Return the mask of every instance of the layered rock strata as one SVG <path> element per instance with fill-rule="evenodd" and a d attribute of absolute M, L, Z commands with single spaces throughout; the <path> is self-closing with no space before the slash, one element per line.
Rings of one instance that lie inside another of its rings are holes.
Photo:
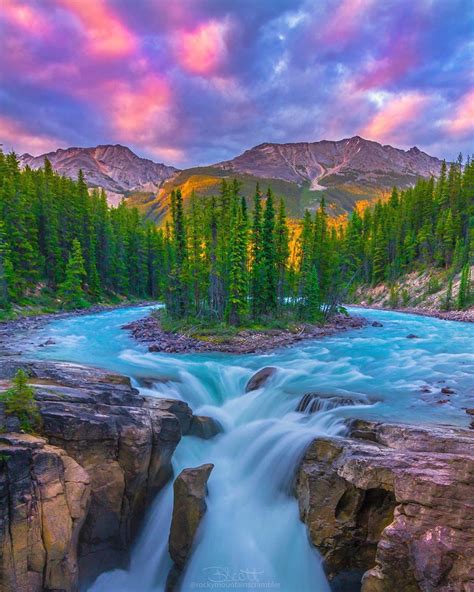
<path fill-rule="evenodd" d="M 296 487 L 301 519 L 306 523 L 310 539 L 322 555 L 325 568 L 334 590 L 349 592 L 360 589 L 364 592 L 392 592 L 397 589 L 406 592 L 467 592 L 474 589 L 474 436 L 470 430 L 445 427 L 424 427 L 352 421 L 347 438 L 319 438 L 309 447 L 299 470 Z"/>
<path fill-rule="evenodd" d="M 101 571 L 126 564 L 130 547 L 150 502 L 172 475 L 171 457 L 181 437 L 183 427 L 189 429 L 192 417 L 191 411 L 185 403 L 157 400 L 140 396 L 127 378 L 99 370 L 64 363 L 22 362 L 10 359 L 0 366 L 0 376 L 9 378 L 18 366 L 23 366 L 32 377 L 42 421 L 41 435 L 62 455 L 79 466 L 90 489 L 90 502 L 76 543 L 82 581 L 92 581 Z M 2 580 L 15 577 L 26 577 L 24 566 L 18 563 L 6 564 L 3 560 Z M 32 465 L 29 461 L 24 467 L 23 478 L 33 483 L 37 481 Z M 50 509 L 42 506 L 38 497 L 38 513 L 50 516 Z M 71 559 L 69 568 L 71 583 L 78 568 Z M 7 489 L 4 508 L 11 506 L 13 498 Z M 18 436 L 20 449 L 25 448 L 24 439 L 29 437 L 23 434 Z M 33 455 L 31 446 L 25 454 Z M 26 514 L 35 512 L 30 506 Z M 64 590 L 74 590 L 72 584 Z M 8 480 L 8 473 L 1 475 Z"/>

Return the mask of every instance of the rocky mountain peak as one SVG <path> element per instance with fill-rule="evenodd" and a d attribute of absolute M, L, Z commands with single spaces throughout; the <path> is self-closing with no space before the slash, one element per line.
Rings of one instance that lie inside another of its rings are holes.
<path fill-rule="evenodd" d="M 310 190 L 325 190 L 333 184 L 353 182 L 359 185 L 376 186 L 386 188 L 395 185 L 408 186 L 414 183 L 420 177 L 436 176 L 439 172 L 441 161 L 422 152 L 416 147 L 406 151 L 363 138 L 359 136 L 355 136 L 337 141 L 300 142 L 296 143 L 264 143 L 248 150 L 231 160 L 218 163 L 214 166 L 230 171 L 253 175 L 258 177 L 278 179 L 300 185 L 309 184 Z"/>
<path fill-rule="evenodd" d="M 20 156 L 20 164 L 34 168 L 39 168 L 43 166 L 45 157 L 49 159 L 54 169 L 61 174 L 76 179 L 81 168 L 87 183 L 93 187 L 101 187 L 111 193 L 124 194 L 130 191 L 146 191 L 155 192 L 160 188 L 164 181 L 173 176 L 177 171 L 174 167 L 154 162 L 152 160 L 140 157 L 127 147 L 119 144 L 105 144 L 92 147 L 73 147 L 62 149 L 35 157 L 27 153 Z"/>

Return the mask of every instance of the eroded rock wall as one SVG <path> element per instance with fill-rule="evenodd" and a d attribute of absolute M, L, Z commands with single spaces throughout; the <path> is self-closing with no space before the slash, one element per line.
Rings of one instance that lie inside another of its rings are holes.
<path fill-rule="evenodd" d="M 351 426 L 348 438 L 322 438 L 314 441 L 307 452 L 299 472 L 296 489 L 302 519 L 307 525 L 310 539 L 322 554 L 326 570 L 335 590 L 353 591 L 358 589 L 362 578 L 362 592 L 392 592 L 397 589 L 406 592 L 466 592 L 474 590 L 474 436 L 469 430 L 444 427 L 421 427 L 354 421 Z"/>
<path fill-rule="evenodd" d="M 126 378 L 100 370 L 64 363 L 21 361 L 32 378 L 42 419 L 41 435 L 79 465 L 90 480 L 90 504 L 77 542 L 81 581 L 90 582 L 102 571 L 127 564 L 131 545 L 145 515 L 150 502 L 172 475 L 171 457 L 181 437 L 182 425 L 189 426 L 192 414 L 188 406 L 179 402 L 159 403 L 141 396 Z M 0 374 L 8 377 L 18 366 L 15 360 L 8 360 L 0 369 Z"/>
<path fill-rule="evenodd" d="M 88 512 L 91 492 L 90 479 L 86 471 L 72 458 L 59 448 L 47 444 L 46 440 L 24 434 L 9 434 L 0 436 L 0 529 L 0 589 L 4 592 L 76 592 L 78 585 L 77 543 L 80 531 Z"/>

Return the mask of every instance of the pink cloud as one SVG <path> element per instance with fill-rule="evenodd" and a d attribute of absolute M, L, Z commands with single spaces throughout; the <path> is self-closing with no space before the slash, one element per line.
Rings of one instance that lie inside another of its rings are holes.
<path fill-rule="evenodd" d="M 410 92 L 390 99 L 382 107 L 364 127 L 359 133 L 364 137 L 379 141 L 394 141 L 394 137 L 400 141 L 400 129 L 407 124 L 411 123 L 421 112 L 426 105 L 428 98 L 419 92 Z"/>
<path fill-rule="evenodd" d="M 143 82 L 139 83 L 120 81 L 111 81 L 105 85 L 110 87 L 110 92 L 105 88 L 101 90 L 107 98 L 105 104 L 111 108 L 113 121 L 117 130 L 125 136 L 129 137 L 135 134 L 146 134 L 150 126 L 154 121 L 170 104 L 170 92 L 167 84 L 164 79 L 152 75 L 147 77 Z"/>
<path fill-rule="evenodd" d="M 116 58 L 132 54 L 137 48 L 137 40 L 133 34 L 121 21 L 118 17 L 107 5 L 106 0 L 94 0 L 90 1 L 80 0 L 58 0 L 59 4 L 72 13 L 80 21 L 86 40 L 88 51 L 98 56 Z"/>
<path fill-rule="evenodd" d="M 398 80 L 412 68 L 415 67 L 419 57 L 413 47 L 413 41 L 408 39 L 397 39 L 388 50 L 386 54 L 379 59 L 372 61 L 368 66 L 365 73 L 361 75 L 357 84 L 358 88 L 365 90 L 368 89 L 386 86 L 393 82 Z"/>
<path fill-rule="evenodd" d="M 185 161 L 186 155 L 185 151 L 181 149 L 157 143 L 153 143 L 145 145 L 147 152 L 157 159 L 164 162 L 171 162 L 174 164 L 178 164 Z"/>
<path fill-rule="evenodd" d="M 467 135 L 474 133 L 474 89 L 469 91 L 460 99 L 455 107 L 453 117 L 445 121 L 443 126 L 450 135 L 457 137 Z"/>
<path fill-rule="evenodd" d="M 0 141 L 3 145 L 3 150 L 7 152 L 13 150 L 20 154 L 26 151 L 29 151 L 36 155 L 54 150 L 61 146 L 65 146 L 64 142 L 56 137 L 40 133 L 33 133 L 29 131 L 19 122 L 8 117 L 0 115 Z"/>
<path fill-rule="evenodd" d="M 46 33 L 50 28 L 47 20 L 43 14 L 32 6 L 31 3 L 22 2 L 17 0 L 2 0 L 0 15 L 0 19 L 19 29 L 28 34 L 32 34 L 37 35 Z"/>
<path fill-rule="evenodd" d="M 372 6 L 376 0 L 343 0 L 341 2 L 323 28 L 323 39 L 328 43 L 334 44 L 347 42 L 353 38 L 358 32 L 360 25 L 363 20 L 366 13 Z"/>
<path fill-rule="evenodd" d="M 229 23 L 225 21 L 210 20 L 191 31 L 184 31 L 179 36 L 176 45 L 176 55 L 179 62 L 182 67 L 192 73 L 202 75 L 211 74 L 215 72 L 223 62 L 227 56 L 228 51 L 226 39 L 229 29 Z"/>

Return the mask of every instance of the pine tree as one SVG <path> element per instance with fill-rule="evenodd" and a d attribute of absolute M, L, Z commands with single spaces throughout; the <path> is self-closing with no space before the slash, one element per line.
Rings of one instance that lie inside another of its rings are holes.
<path fill-rule="evenodd" d="M 28 379 L 27 375 L 23 369 L 18 369 L 12 381 L 12 386 L 3 393 L 0 394 L 0 399 L 5 403 L 5 412 L 9 415 L 13 415 L 17 417 L 19 421 L 21 429 L 27 432 L 33 431 L 40 423 L 40 416 L 37 404 L 34 398 L 34 389 L 28 385 Z"/>
<path fill-rule="evenodd" d="M 277 301 L 279 306 L 282 306 L 285 298 L 286 278 L 287 267 L 290 254 L 289 237 L 289 230 L 287 224 L 285 206 L 283 199 L 280 199 L 278 214 L 275 226 L 275 259 L 277 282 Z"/>
<path fill-rule="evenodd" d="M 300 317 L 304 319 L 305 313 L 305 300 L 309 285 L 311 272 L 314 265 L 312 247 L 313 249 L 313 226 L 310 212 L 306 210 L 304 215 L 301 233 L 298 243 L 298 276 L 297 303 Z"/>
<path fill-rule="evenodd" d="M 470 267 L 467 262 L 463 267 L 461 274 L 460 284 L 459 289 L 457 301 L 457 308 L 462 309 L 466 308 L 469 304 L 471 299 L 471 272 Z"/>
<path fill-rule="evenodd" d="M 453 284 L 452 277 L 448 280 L 447 290 L 445 295 L 444 306 L 443 305 L 444 310 L 449 311 L 451 310 L 452 304 L 452 288 Z"/>
<path fill-rule="evenodd" d="M 277 305 L 277 277 L 275 243 L 275 214 L 273 204 L 273 196 L 270 188 L 267 193 L 266 203 L 264 212 L 262 230 L 262 254 L 263 280 L 263 307 L 266 314 L 275 312 Z"/>
<path fill-rule="evenodd" d="M 254 206 L 252 230 L 252 256 L 251 279 L 251 291 L 252 313 L 255 319 L 262 313 L 264 306 L 264 297 L 263 293 L 264 287 L 263 247 L 262 224 L 262 210 L 260 189 L 258 183 L 254 197 Z"/>
<path fill-rule="evenodd" d="M 188 297 L 188 258 L 187 241 L 184 210 L 181 190 L 179 189 L 172 195 L 173 211 L 173 230 L 175 253 L 175 266 L 172 271 L 176 287 L 176 311 L 179 316 L 185 316 L 188 311 L 189 298 Z"/>
<path fill-rule="evenodd" d="M 314 265 L 309 274 L 305 285 L 304 302 L 305 303 L 304 310 L 304 318 L 310 322 L 314 322 L 320 319 L 321 311 L 321 296 L 319 286 L 318 272 L 316 267 Z"/>
<path fill-rule="evenodd" d="M 232 325 L 239 325 L 243 316 L 247 310 L 247 292 L 248 288 L 247 267 L 247 223 L 245 219 L 245 212 L 240 205 L 237 210 L 233 223 L 232 228 L 230 250 L 230 276 L 229 297 L 227 317 L 229 321 Z"/>
<path fill-rule="evenodd" d="M 13 267 L 11 262 L 9 245 L 7 243 L 5 230 L 3 222 L 0 219 L 0 308 L 8 308 L 10 305 L 12 287 L 15 283 Z"/>
<path fill-rule="evenodd" d="M 59 287 L 59 294 L 66 308 L 83 308 L 87 303 L 83 287 L 83 283 L 86 273 L 82 252 L 81 245 L 78 239 L 74 239 L 72 245 L 71 253 L 66 267 L 65 278 L 64 282 Z"/>
<path fill-rule="evenodd" d="M 372 272 L 372 280 L 374 284 L 376 284 L 385 279 L 386 261 L 386 246 L 385 239 L 382 228 L 380 224 L 377 230 L 374 241 L 373 267 Z"/>

